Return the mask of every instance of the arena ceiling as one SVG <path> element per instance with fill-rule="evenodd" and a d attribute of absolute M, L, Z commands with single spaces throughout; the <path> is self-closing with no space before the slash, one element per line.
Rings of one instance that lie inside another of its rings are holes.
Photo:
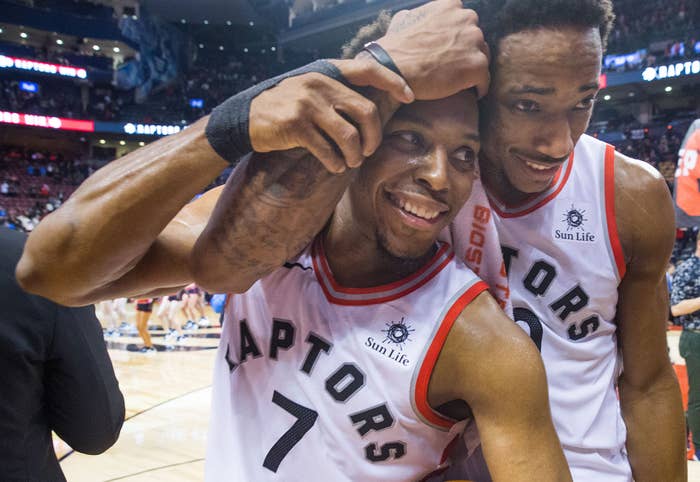
<path fill-rule="evenodd" d="M 201 23 L 206 20 L 213 24 L 225 24 L 228 20 L 235 24 L 247 24 L 251 21 L 259 21 L 260 19 L 251 5 L 247 0 L 142 0 L 141 4 L 148 8 L 148 10 L 168 20 L 177 21 L 184 19 L 188 22 Z"/>

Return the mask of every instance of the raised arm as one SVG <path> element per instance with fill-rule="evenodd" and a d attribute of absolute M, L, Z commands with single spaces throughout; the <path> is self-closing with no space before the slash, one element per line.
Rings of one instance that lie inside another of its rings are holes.
<path fill-rule="evenodd" d="M 619 390 L 622 413 L 627 429 L 627 449 L 635 481 L 683 481 L 687 479 L 687 463 L 685 459 L 685 429 L 680 388 L 667 353 L 666 326 L 668 311 L 668 299 L 665 271 L 673 246 L 675 235 L 674 213 L 670 194 L 660 174 L 648 166 L 617 154 L 615 171 L 615 206 L 619 233 L 626 260 L 626 273 L 618 291 L 617 321 L 624 370 L 619 383 Z"/>
<path fill-rule="evenodd" d="M 206 117 L 179 134 L 161 140 L 109 164 L 87 180 L 62 207 L 42 222 L 32 234 L 17 270 L 18 279 L 25 289 L 67 305 L 81 305 L 112 297 L 173 290 L 193 280 L 189 260 L 194 241 L 206 224 L 207 218 L 199 218 L 184 224 L 174 218 L 188 202 L 228 165 L 210 145 L 205 134 Z M 319 73 L 292 77 L 265 91 L 250 104 L 249 126 L 242 125 L 255 152 L 279 153 L 253 157 L 248 162 L 245 173 L 287 172 L 283 164 L 293 158 L 279 152 L 298 147 L 306 149 L 331 172 L 339 173 L 347 167 L 357 166 L 381 141 L 380 125 L 399 105 L 397 100 L 407 101 L 413 98 L 443 97 L 475 85 L 483 86 L 488 76 L 486 48 L 473 12 L 462 10 L 459 0 L 438 0 L 420 8 L 420 17 L 403 28 L 380 39 L 397 64 L 414 78 L 403 79 L 364 54 L 352 60 L 333 61 L 349 84 L 392 94 L 374 96 L 375 110 L 360 107 L 366 99 L 353 91 L 356 100 L 343 105 L 330 102 L 306 105 L 334 106 L 322 116 L 331 123 L 323 126 L 309 120 L 309 112 L 280 110 L 279 105 L 290 105 L 299 97 L 283 98 L 283 104 L 275 104 L 274 97 L 265 95 L 303 78 L 317 83 L 333 79 L 318 79 Z M 242 272 L 242 277 L 261 275 L 250 267 L 262 261 L 256 252 L 242 257 L 227 256 L 233 264 L 226 274 Z M 274 241 L 281 252 L 265 251 L 265 266 L 274 266 L 300 243 L 278 230 L 290 243 Z M 215 202 L 202 202 L 194 211 L 199 215 L 209 215 Z M 270 239 L 266 233 L 258 231 L 259 238 L 250 242 L 250 246 L 262 246 Z M 269 207 L 267 194 L 263 193 L 261 206 L 250 206 L 258 215 Z M 269 226 L 280 213 L 273 209 L 269 218 L 256 220 Z M 221 236 L 218 243 L 252 233 L 244 226 L 246 233 Z M 415 82 L 420 89 L 407 93 L 407 83 Z M 258 166 L 263 161 L 267 163 L 280 161 L 280 166 Z M 304 202 L 315 204 L 320 199 L 311 195 Z M 477 47 L 468 50 L 462 40 L 473 42 Z M 276 189 L 279 185 L 273 182 L 264 188 Z M 308 239 L 309 233 L 300 233 L 298 239 Z M 429 42 L 424 41 L 424 33 L 431 33 Z M 235 180 L 250 179 L 237 173 Z M 425 83 L 428 72 L 435 80 Z"/>
<path fill-rule="evenodd" d="M 429 399 L 431 406 L 438 407 L 452 400 L 462 400 L 468 404 L 478 428 L 485 459 L 494 482 L 528 482 L 532 481 L 561 482 L 572 479 L 551 418 L 544 367 L 536 347 L 523 331 L 503 313 L 498 304 L 488 293 L 484 292 L 468 305 L 453 325 L 436 365 L 429 387 Z"/>

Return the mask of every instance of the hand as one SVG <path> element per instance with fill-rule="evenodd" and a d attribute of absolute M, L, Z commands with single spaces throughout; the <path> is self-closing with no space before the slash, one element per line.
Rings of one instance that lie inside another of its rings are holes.
<path fill-rule="evenodd" d="M 429 100 L 444 98 L 471 87 L 476 87 L 480 98 L 487 93 L 490 78 L 489 71 L 489 49 L 482 32 L 478 25 L 478 16 L 474 11 L 462 8 L 461 0 L 436 0 L 411 10 L 399 11 L 394 15 L 386 35 L 377 41 L 389 54 L 414 92 L 416 99 Z"/>
<path fill-rule="evenodd" d="M 283 151 L 298 148 L 305 148 L 331 172 L 338 173 L 358 166 L 377 149 L 382 139 L 382 126 L 376 105 L 361 95 L 337 81 L 319 73 L 309 73 L 285 79 L 276 86 L 261 93 L 251 102 L 249 130 L 252 147 L 257 152 Z M 396 79 L 401 78 L 387 69 Z"/>

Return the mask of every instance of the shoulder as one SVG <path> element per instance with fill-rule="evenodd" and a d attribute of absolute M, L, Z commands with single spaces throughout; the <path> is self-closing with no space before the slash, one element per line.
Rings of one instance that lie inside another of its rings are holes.
<path fill-rule="evenodd" d="M 544 377 L 542 362 L 536 347 L 523 330 L 502 311 L 497 302 L 488 292 L 482 292 L 474 300 L 461 310 L 447 338 L 434 373 L 440 377 L 435 381 L 435 389 L 450 393 L 444 395 L 448 398 L 465 400 L 470 405 L 488 402 L 496 397 L 505 396 L 525 385 Z M 463 383 L 454 383 L 458 379 Z"/>
<path fill-rule="evenodd" d="M 620 239 L 627 264 L 639 257 L 665 257 L 666 251 L 672 248 L 675 238 L 675 216 L 671 195 L 665 180 L 657 170 L 648 164 L 615 152 L 615 215 Z"/>

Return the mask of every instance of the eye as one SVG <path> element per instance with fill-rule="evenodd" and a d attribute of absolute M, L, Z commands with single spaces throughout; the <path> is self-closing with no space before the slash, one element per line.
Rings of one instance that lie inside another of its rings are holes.
<path fill-rule="evenodd" d="M 538 103 L 531 100 L 523 99 L 515 102 L 514 106 L 515 110 L 522 112 L 537 112 L 541 109 Z"/>
<path fill-rule="evenodd" d="M 411 131 L 399 131 L 392 134 L 389 139 L 392 145 L 397 149 L 408 152 L 412 152 L 423 147 L 424 144 L 423 139 L 419 134 Z"/>
<path fill-rule="evenodd" d="M 476 164 L 477 158 L 477 154 L 472 148 L 465 146 L 454 152 L 452 156 L 455 161 L 453 163 L 458 170 L 463 171 L 469 171 L 474 169 Z"/>
<path fill-rule="evenodd" d="M 413 132 L 407 131 L 402 131 L 394 134 L 397 137 L 403 141 L 417 146 L 421 144 L 421 139 L 419 135 Z"/>
<path fill-rule="evenodd" d="M 576 110 L 588 110 L 594 106 L 596 100 L 596 96 L 590 96 L 578 103 L 574 108 Z"/>

